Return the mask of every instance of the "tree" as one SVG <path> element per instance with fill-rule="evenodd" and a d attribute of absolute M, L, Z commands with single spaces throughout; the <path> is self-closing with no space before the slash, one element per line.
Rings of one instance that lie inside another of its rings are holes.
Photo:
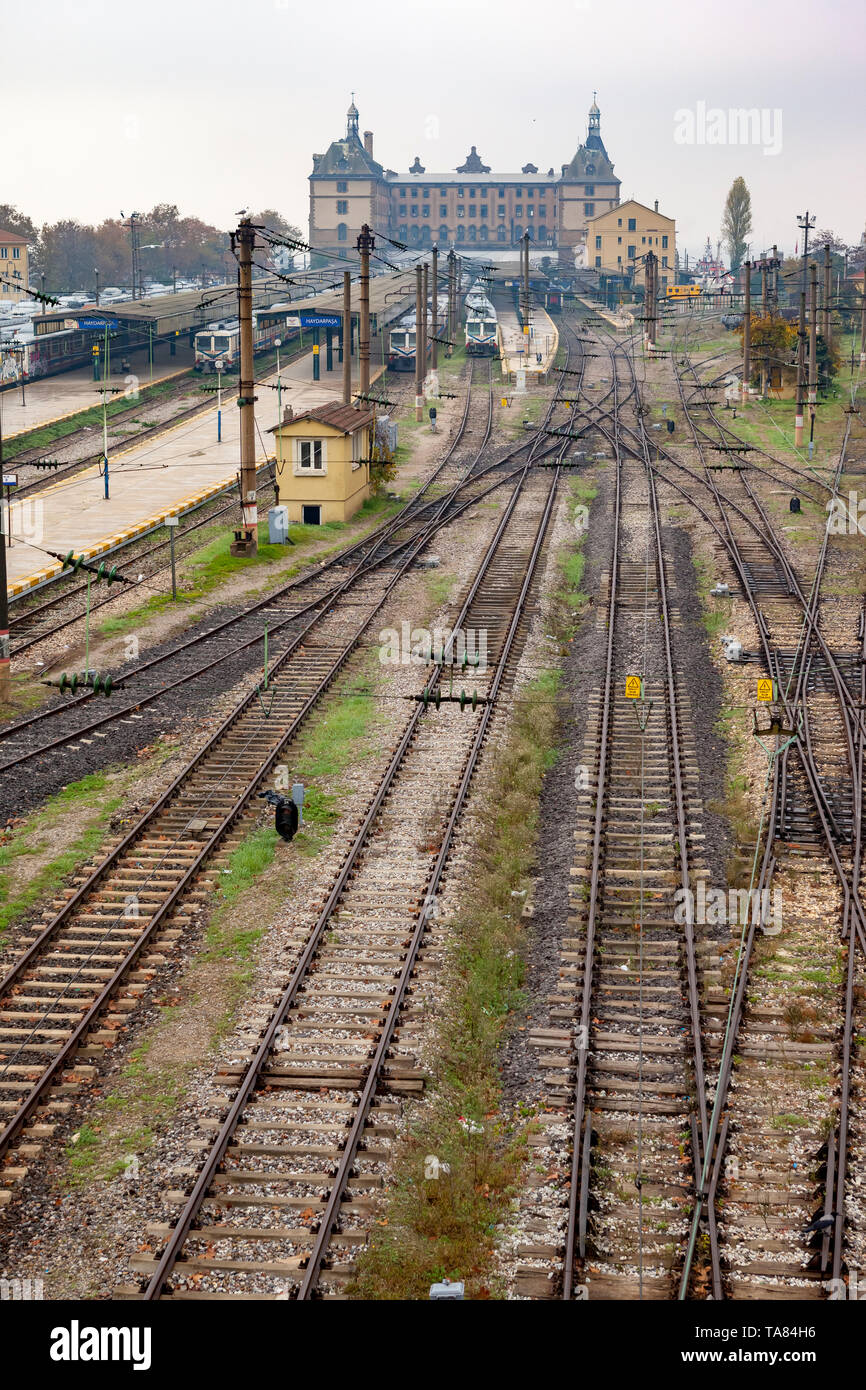
<path fill-rule="evenodd" d="M 759 317 L 753 315 L 751 319 L 750 352 L 753 379 L 758 376 L 765 368 L 769 369 L 771 386 L 783 386 L 796 380 L 796 356 L 798 341 L 798 329 L 796 325 L 778 317 Z M 744 330 L 740 329 L 741 343 Z"/>
<path fill-rule="evenodd" d="M 6 204 L 0 204 L 0 229 L 15 233 L 20 236 L 25 237 L 30 245 L 35 246 L 38 239 L 38 232 L 31 219 L 17 209 L 14 205 Z"/>
<path fill-rule="evenodd" d="M 751 201 L 750 194 L 743 178 L 739 175 L 734 181 L 728 193 L 724 208 L 721 231 L 724 243 L 729 256 L 730 268 L 734 275 L 738 272 L 745 258 L 748 244 L 748 237 L 752 229 Z"/>

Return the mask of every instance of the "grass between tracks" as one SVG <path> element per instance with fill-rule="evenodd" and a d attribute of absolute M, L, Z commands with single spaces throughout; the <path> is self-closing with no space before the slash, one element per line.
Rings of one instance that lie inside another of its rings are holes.
<path fill-rule="evenodd" d="M 10 925 L 23 918 L 34 904 L 56 892 L 67 877 L 94 853 L 103 839 L 108 821 L 123 799 L 125 789 L 122 783 L 110 788 L 108 774 L 96 773 L 70 784 L 46 802 L 41 809 L 23 821 L 4 830 L 0 842 L 0 940 Z M 67 839 L 65 827 L 71 818 L 80 832 Z M 40 858 L 45 861 L 31 872 L 31 864 Z"/>
<path fill-rule="evenodd" d="M 43 449 L 86 427 L 92 428 L 101 427 L 103 419 L 103 408 L 101 404 L 78 412 L 68 418 L 33 429 L 4 443 L 4 460 L 8 461 L 33 448 Z M 136 401 L 122 395 L 107 402 L 106 415 L 110 419 L 137 406 L 143 411 L 169 393 L 177 390 L 177 380 L 141 387 Z M 99 390 L 99 383 L 94 383 L 94 390 Z"/>
<path fill-rule="evenodd" d="M 457 913 L 450 934 L 451 998 L 445 1007 L 430 1054 L 437 1058 L 436 1074 L 424 1102 L 415 1109 L 394 1161 L 391 1181 L 370 1247 L 362 1255 L 350 1295 L 364 1299 L 426 1299 L 431 1283 L 446 1277 L 465 1280 L 467 1298 L 498 1296 L 493 1260 L 496 1235 L 510 1208 L 525 1151 L 525 1129 L 501 1114 L 500 1053 L 512 1011 L 520 1005 L 525 970 L 523 909 L 535 862 L 540 794 L 545 774 L 557 758 L 561 671 L 548 668 L 524 688 L 514 710 L 510 731 L 494 762 L 483 794 L 488 808 L 474 847 L 471 897 Z M 558 556 L 559 581 L 548 628 L 563 645 L 570 640 L 585 598 L 579 593 L 583 572 L 580 536 Z M 571 516 L 595 491 L 579 478 L 572 481 Z"/>

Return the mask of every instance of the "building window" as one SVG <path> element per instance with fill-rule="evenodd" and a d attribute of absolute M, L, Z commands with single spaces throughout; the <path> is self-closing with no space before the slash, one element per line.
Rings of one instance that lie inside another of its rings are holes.
<path fill-rule="evenodd" d="M 627 247 L 627 255 L 629 259 L 634 259 L 636 254 L 636 246 L 632 244 Z"/>
<path fill-rule="evenodd" d="M 410 195 L 413 199 L 418 197 L 418 192 L 417 188 L 412 188 L 410 191 Z"/>
<path fill-rule="evenodd" d="M 661 260 L 663 268 L 668 268 L 668 256 L 662 256 Z"/>
<path fill-rule="evenodd" d="M 622 243 L 622 237 L 618 235 L 617 242 L 620 246 Z"/>
<path fill-rule="evenodd" d="M 457 239 L 462 242 L 465 238 L 465 228 L 461 225 L 457 230 Z"/>
<path fill-rule="evenodd" d="M 429 199 L 430 195 L 430 191 L 428 188 L 424 188 L 422 194 L 423 198 Z"/>
<path fill-rule="evenodd" d="M 8 248 L 4 246 L 0 250 L 0 258 L 4 259 L 8 258 Z"/>
<path fill-rule="evenodd" d="M 348 191 L 348 185 L 346 181 L 337 181 L 337 193 L 344 193 Z"/>
<path fill-rule="evenodd" d="M 623 219 L 619 218 L 617 223 L 618 227 L 622 227 L 622 220 Z"/>
<path fill-rule="evenodd" d="M 300 470 L 324 472 L 323 440 L 300 440 L 299 444 L 298 457 L 298 466 Z"/>
<path fill-rule="evenodd" d="M 337 229 L 338 241 L 345 241 L 347 238 L 347 227 L 345 223 L 339 223 Z"/>
<path fill-rule="evenodd" d="M 430 206 L 426 204 L 422 206 L 422 216 L 429 219 L 430 213 Z"/>
<path fill-rule="evenodd" d="M 514 236 L 515 240 L 520 240 L 523 234 L 523 230 L 522 226 L 518 225 L 514 229 Z"/>
<path fill-rule="evenodd" d="M 447 217 L 447 204 L 443 205 L 440 205 L 440 217 Z"/>
<path fill-rule="evenodd" d="M 406 198 L 406 188 L 399 188 L 399 198 Z"/>
<path fill-rule="evenodd" d="M 448 226 L 443 224 L 440 228 L 439 233 L 439 238 L 440 242 L 446 242 L 449 238 L 449 231 Z"/>
<path fill-rule="evenodd" d="M 457 189 L 458 197 L 463 198 L 465 195 L 465 190 L 462 186 Z"/>
<path fill-rule="evenodd" d="M 472 219 L 476 216 L 476 207 L 475 203 L 470 203 L 469 210 L 469 215 Z"/>
<path fill-rule="evenodd" d="M 628 231 L 636 231 L 636 218 L 628 218 Z"/>
<path fill-rule="evenodd" d="M 505 217 L 505 204 L 499 204 L 497 209 L 497 213 L 498 217 L 503 218 Z"/>
<path fill-rule="evenodd" d="M 663 234 L 662 239 L 662 248 L 667 250 L 668 246 L 668 236 Z"/>
<path fill-rule="evenodd" d="M 517 205 L 515 208 L 515 216 L 522 219 L 523 213 L 523 209 L 522 205 Z"/>
<path fill-rule="evenodd" d="M 477 233 L 476 227 L 474 225 L 469 227 L 469 240 L 472 242 L 476 241 Z"/>
<path fill-rule="evenodd" d="M 460 219 L 465 218 L 465 208 L 458 206 L 456 215 Z"/>
<path fill-rule="evenodd" d="M 642 236 L 642 244 L 646 244 L 646 236 Z"/>
<path fill-rule="evenodd" d="M 498 195 L 501 200 L 505 197 L 506 191 L 504 187 L 500 187 L 498 191 Z"/>
<path fill-rule="evenodd" d="M 488 230 L 486 226 L 482 226 L 480 229 L 480 240 L 486 242 L 488 239 Z"/>
<path fill-rule="evenodd" d="M 497 228 L 497 240 L 503 243 L 506 239 L 507 231 L 504 225 Z"/>
<path fill-rule="evenodd" d="M 444 198 L 447 197 L 448 190 L 445 186 L 440 189 L 440 196 Z"/>
<path fill-rule="evenodd" d="M 348 215 L 348 200 L 337 200 L 336 207 L 336 211 L 338 215 Z"/>
<path fill-rule="evenodd" d="M 585 196 L 590 197 L 594 196 L 594 184 L 586 184 L 585 187 Z"/>
<path fill-rule="evenodd" d="M 602 256 L 595 256 L 595 268 L 601 268 L 602 262 Z"/>
<path fill-rule="evenodd" d="M 17 259 L 20 258 L 20 247 L 13 247 L 13 259 Z"/>
<path fill-rule="evenodd" d="M 416 204 L 411 207 L 411 214 L 410 212 L 411 217 L 416 218 L 418 217 L 418 208 Z"/>
<path fill-rule="evenodd" d="M 540 206 L 538 215 L 540 219 L 544 220 L 546 217 L 546 206 Z"/>
<path fill-rule="evenodd" d="M 407 204 L 404 203 L 399 205 L 399 216 L 407 216 Z"/>
<path fill-rule="evenodd" d="M 594 216 L 594 203 L 590 202 L 586 202 L 584 206 L 584 210 L 585 216 L 590 217 Z"/>
<path fill-rule="evenodd" d="M 528 188 L 526 194 L 527 198 L 532 198 L 534 195 L 534 188 Z"/>
<path fill-rule="evenodd" d="M 515 196 L 518 198 L 522 198 L 523 194 L 523 191 L 521 187 L 517 187 L 515 190 Z"/>
<path fill-rule="evenodd" d="M 617 255 L 617 265 L 621 265 L 622 263 L 622 259 L 621 255 Z"/>
<path fill-rule="evenodd" d="M 533 218 L 535 213 L 534 205 L 527 208 L 527 218 Z"/>
<path fill-rule="evenodd" d="M 488 216 L 488 208 L 487 204 L 481 204 L 480 214 L 483 219 L 486 219 Z"/>
<path fill-rule="evenodd" d="M 408 228 L 407 224 L 401 224 L 398 229 L 398 239 L 405 241 L 408 236 Z"/>
<path fill-rule="evenodd" d="M 602 248 L 602 237 L 598 234 L 595 239 L 595 246 L 598 251 Z"/>

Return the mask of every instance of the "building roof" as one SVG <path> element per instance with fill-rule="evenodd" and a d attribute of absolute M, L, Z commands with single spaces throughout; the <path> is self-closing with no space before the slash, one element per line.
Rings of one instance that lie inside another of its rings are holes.
<path fill-rule="evenodd" d="M 0 242 L 12 244 L 16 243 L 27 246 L 27 238 L 23 237 L 16 233 L 2 229 L 0 229 Z"/>
<path fill-rule="evenodd" d="M 614 207 L 587 220 L 593 222 L 609 217 L 613 214 L 621 214 L 623 209 L 630 207 L 637 207 L 652 216 L 656 216 L 668 222 L 675 223 L 674 219 L 661 212 L 656 208 L 652 208 L 633 198 L 629 198 Z"/>
<path fill-rule="evenodd" d="M 364 176 L 382 178 L 384 169 L 367 151 L 358 134 L 358 112 L 353 101 L 347 113 L 347 128 L 345 137 L 331 143 L 326 152 L 313 155 L 313 172 L 311 176 L 352 177 Z"/>
<path fill-rule="evenodd" d="M 360 408 L 337 401 L 330 401 L 296 414 L 290 419 L 282 422 L 286 425 L 292 425 L 309 420 L 338 430 L 344 434 L 349 434 L 373 422 L 374 418 L 372 411 Z M 275 426 L 268 432 L 273 432 L 280 426 Z"/>
<path fill-rule="evenodd" d="M 555 176 L 548 174 L 525 174 L 521 172 L 501 173 L 462 173 L 452 170 L 440 173 L 431 172 L 399 174 L 388 173 L 386 177 L 390 184 L 421 185 L 481 185 L 515 184 L 533 186 L 540 184 L 551 185 L 556 181 Z"/>

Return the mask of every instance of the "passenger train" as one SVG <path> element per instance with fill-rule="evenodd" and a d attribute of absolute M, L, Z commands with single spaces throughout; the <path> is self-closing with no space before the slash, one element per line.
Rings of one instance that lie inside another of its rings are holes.
<path fill-rule="evenodd" d="M 416 311 L 412 310 L 401 318 L 390 331 L 387 365 L 390 370 L 407 372 L 415 370 L 416 344 Z M 438 326 L 437 334 L 441 334 L 448 321 L 448 301 L 446 295 L 440 295 L 437 302 L 438 318 Z M 432 314 L 428 306 L 427 331 L 427 356 L 431 356 Z"/>
<path fill-rule="evenodd" d="M 222 362 L 222 372 L 231 373 L 239 368 L 240 348 L 239 319 L 235 318 L 213 322 L 195 334 L 194 343 L 194 369 L 198 372 L 216 372 L 216 361 Z M 295 338 L 300 330 L 300 318 L 287 313 L 284 306 L 274 306 L 272 310 L 257 311 L 253 316 L 253 350 L 255 355 L 272 349 L 276 337 L 280 337 L 283 343 Z"/>
<path fill-rule="evenodd" d="M 483 283 L 478 279 L 470 289 L 465 301 L 466 318 L 465 339 L 466 350 L 468 354 L 476 356 L 497 356 L 499 351 L 498 340 L 498 322 L 495 308 L 487 297 Z"/>

